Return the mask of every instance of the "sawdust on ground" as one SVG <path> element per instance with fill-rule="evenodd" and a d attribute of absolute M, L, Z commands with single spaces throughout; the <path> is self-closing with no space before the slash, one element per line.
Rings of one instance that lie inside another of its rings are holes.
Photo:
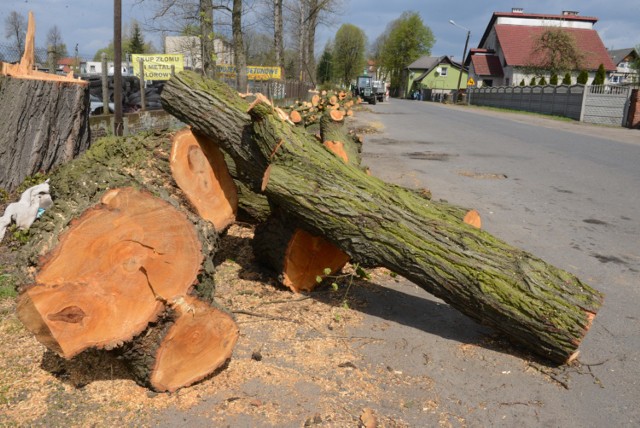
<path fill-rule="evenodd" d="M 0 400 L 0 426 L 76 426 L 151 425 L 158 412 L 169 409 L 199 412 L 215 426 L 234 418 L 256 418 L 266 425 L 377 426 L 408 426 L 401 421 L 377 414 L 365 404 L 382 400 L 388 393 L 380 385 L 398 382 L 415 382 L 428 391 L 431 383 L 429 378 L 410 379 L 405 376 L 401 379 L 393 371 L 358 366 L 360 348 L 377 339 L 349 336 L 345 330 L 362 322 L 362 314 L 357 309 L 361 303 L 348 295 L 349 283 L 359 286 L 372 286 L 367 280 L 360 283 L 351 265 L 345 268 L 340 278 L 333 279 L 341 285 L 335 292 L 330 284 L 324 284 L 310 295 L 295 294 L 276 285 L 272 277 L 255 264 L 250 245 L 253 229 L 246 225 L 233 225 L 224 237 L 218 258 L 216 301 L 233 311 L 242 332 L 233 356 L 225 367 L 205 380 L 171 394 L 155 393 L 135 383 L 122 362 L 108 353 L 88 351 L 67 362 L 46 349 L 22 326 L 15 313 L 15 298 L 6 298 L 0 301 Z M 385 269 L 370 271 L 372 277 L 390 274 Z M 423 405 L 431 409 L 436 401 L 426 401 Z M 2 246 L 4 262 L 10 250 Z M 0 259 L 0 269 L 8 267 Z"/>

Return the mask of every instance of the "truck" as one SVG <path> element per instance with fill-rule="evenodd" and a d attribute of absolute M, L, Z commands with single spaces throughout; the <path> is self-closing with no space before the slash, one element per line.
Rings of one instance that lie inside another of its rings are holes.
<path fill-rule="evenodd" d="M 374 92 L 376 97 L 377 101 L 382 102 L 384 101 L 386 94 L 386 82 L 383 80 L 374 80 L 373 83 Z"/>
<path fill-rule="evenodd" d="M 355 92 L 355 96 L 359 96 L 363 101 L 366 101 L 370 104 L 376 104 L 377 98 L 373 83 L 373 77 L 364 75 L 366 76 L 358 76 L 356 82 Z"/>

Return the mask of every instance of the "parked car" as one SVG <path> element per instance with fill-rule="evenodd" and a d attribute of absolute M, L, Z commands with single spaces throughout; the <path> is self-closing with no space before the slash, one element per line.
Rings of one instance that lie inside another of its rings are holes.
<path fill-rule="evenodd" d="M 90 94 L 90 115 L 99 115 L 103 114 L 103 100 L 96 96 Z M 109 102 L 108 105 L 110 114 L 115 111 L 115 105 L 113 102 Z"/>

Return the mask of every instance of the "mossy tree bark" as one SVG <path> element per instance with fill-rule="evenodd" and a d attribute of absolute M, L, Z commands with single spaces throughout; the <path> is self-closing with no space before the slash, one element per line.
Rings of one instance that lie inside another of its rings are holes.
<path fill-rule="evenodd" d="M 509 339 L 552 361 L 563 363 L 574 357 L 601 304 L 603 296 L 576 277 L 461 221 L 436 202 L 426 200 L 413 192 L 389 185 L 345 163 L 298 129 L 287 124 L 274 115 L 272 107 L 259 102 L 251 108 L 231 89 L 220 83 L 202 78 L 195 73 L 183 72 L 171 79 L 163 90 L 162 101 L 166 110 L 214 140 L 240 164 L 252 184 L 261 183 L 268 167 L 269 177 L 263 190 L 271 202 L 286 210 L 309 230 L 325 237 L 365 266 L 384 266 L 404 276 L 472 318 L 501 332 Z"/>
<path fill-rule="evenodd" d="M 229 357 L 237 336 L 237 327 L 230 317 L 214 307 L 213 257 L 218 247 L 218 236 L 213 225 L 199 217 L 185 195 L 172 178 L 169 165 L 172 136 L 168 134 L 147 134 L 126 138 L 106 138 L 99 141 L 82 156 L 56 170 L 50 177 L 51 191 L 55 203 L 30 230 L 30 242 L 21 251 L 20 258 L 25 269 L 24 282 L 36 285 L 24 287 L 19 298 L 18 313 L 21 320 L 47 347 L 67 359 L 87 349 L 119 349 L 123 346 L 138 381 L 157 390 L 173 390 L 190 384 L 211 374 Z M 208 338 L 205 342 L 195 342 L 195 338 Z M 141 360 L 149 363 L 143 371 Z"/>

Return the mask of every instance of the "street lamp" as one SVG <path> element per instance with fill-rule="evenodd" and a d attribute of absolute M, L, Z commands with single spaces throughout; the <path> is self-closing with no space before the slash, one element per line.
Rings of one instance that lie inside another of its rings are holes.
<path fill-rule="evenodd" d="M 452 20 L 449 20 L 449 23 L 457 27 L 467 31 L 467 33 L 461 64 L 461 68 L 459 73 L 459 77 L 457 85 L 456 96 L 456 102 L 458 101 L 461 83 L 461 79 L 464 67 L 464 62 L 470 36 L 470 30 L 466 28 L 459 25 Z"/>

